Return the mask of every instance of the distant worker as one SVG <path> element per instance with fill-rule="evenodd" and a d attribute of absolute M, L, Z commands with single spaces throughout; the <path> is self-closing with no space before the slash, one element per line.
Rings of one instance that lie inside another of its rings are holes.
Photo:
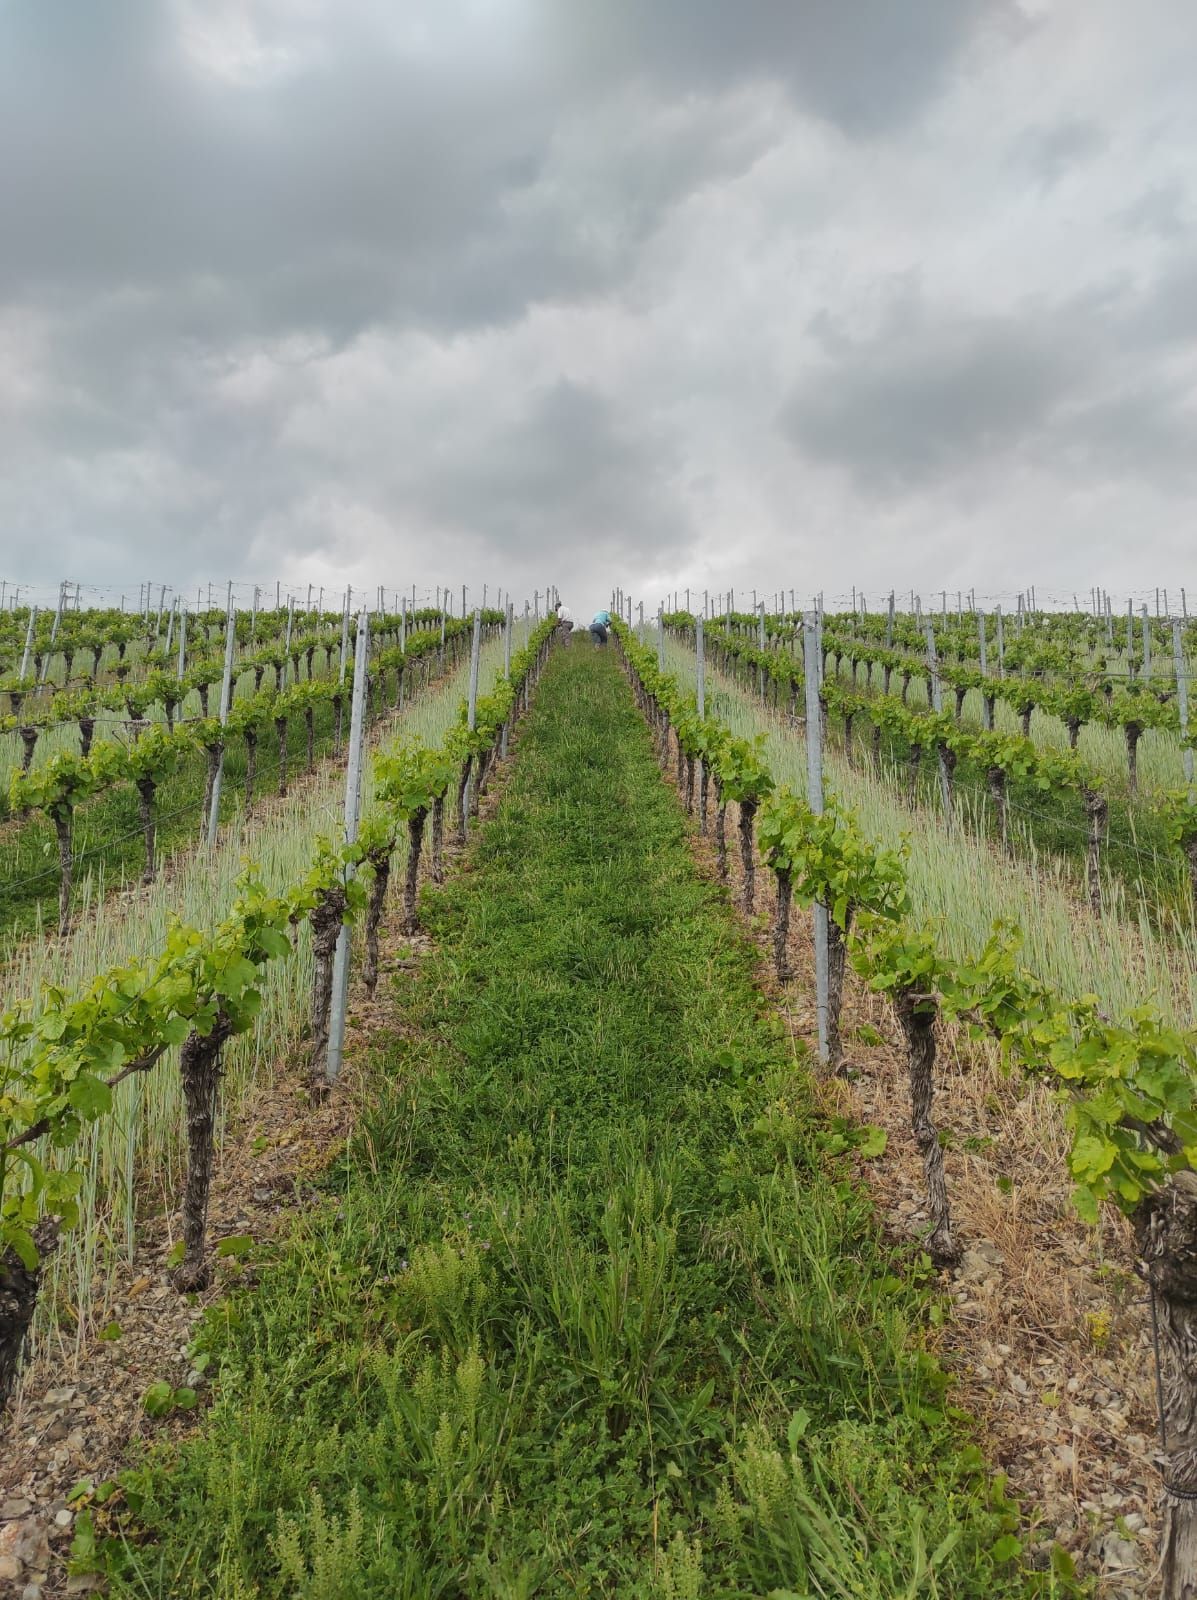
<path fill-rule="evenodd" d="M 556 609 L 556 613 L 562 636 L 562 642 L 568 646 L 570 642 L 574 624 L 571 610 L 566 605 L 559 603 Z"/>
<path fill-rule="evenodd" d="M 596 646 L 607 644 L 608 631 L 611 621 L 611 613 L 606 610 L 600 610 L 595 614 L 589 629 L 592 639 Z"/>

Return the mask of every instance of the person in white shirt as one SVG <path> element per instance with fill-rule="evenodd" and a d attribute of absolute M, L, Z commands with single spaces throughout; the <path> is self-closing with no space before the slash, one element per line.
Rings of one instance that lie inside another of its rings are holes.
<path fill-rule="evenodd" d="M 571 610 L 566 605 L 559 603 L 556 611 L 558 622 L 561 628 L 563 644 L 569 645 L 571 636 L 574 625 Z"/>

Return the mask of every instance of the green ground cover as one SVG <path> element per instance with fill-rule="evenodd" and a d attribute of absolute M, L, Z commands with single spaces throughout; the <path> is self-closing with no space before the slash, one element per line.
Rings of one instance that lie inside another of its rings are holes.
<path fill-rule="evenodd" d="M 327 1182 L 327 1198 L 258 1269 L 258 1282 L 208 1316 L 203 1339 L 214 1399 L 194 1438 L 128 1477 L 123 1524 L 106 1551 L 113 1595 L 344 1597 L 555 1596 L 995 1597 L 1070 1592 L 1067 1580 L 1025 1569 L 1012 1508 L 988 1473 L 925 1342 L 939 1312 L 922 1263 L 885 1246 L 842 1152 L 853 1136 L 817 1121 L 804 1066 L 753 985 L 753 953 L 720 892 L 695 874 L 680 813 L 610 652 L 561 651 L 549 665 L 498 810 L 451 885 L 424 898 L 436 948 L 398 981 L 398 1027 L 374 1049 L 372 1110 Z"/>

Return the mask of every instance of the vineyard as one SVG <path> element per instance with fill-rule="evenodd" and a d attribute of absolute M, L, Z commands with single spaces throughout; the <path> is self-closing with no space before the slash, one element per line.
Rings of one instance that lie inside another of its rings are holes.
<path fill-rule="evenodd" d="M 1197 837 L 1187 683 L 1197 630 L 1186 618 L 1072 612 L 939 610 L 660 608 L 651 623 L 618 593 L 609 644 L 523 604 L 342 609 L 156 610 L 146 591 L 141 612 L 0 612 L 4 1008 L 0 1020 L 0 1396 L 13 1420 L 0 1575 L 48 1593 L 347 1596 L 556 1594 L 942 1596 L 1192 1595 L 1197 1556 Z M 141 1358 L 135 1422 L 92 1460 L 84 1429 L 47 1474 L 26 1421 L 119 1352 L 135 1283 L 161 1305 L 162 1348 Z M 270 1209 L 239 1195 L 286 1145 L 317 1150 Z M 253 1132 L 286 1093 L 286 1131 Z"/>

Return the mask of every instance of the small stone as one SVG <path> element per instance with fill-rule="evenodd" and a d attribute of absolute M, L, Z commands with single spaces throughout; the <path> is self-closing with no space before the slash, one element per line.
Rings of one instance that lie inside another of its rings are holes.
<path fill-rule="evenodd" d="M 40 1583 L 31 1583 L 25 1586 L 22 1592 L 21 1600 L 41 1600 L 42 1590 Z"/>
<path fill-rule="evenodd" d="M 1139 1552 L 1136 1544 L 1114 1533 L 1110 1533 L 1103 1537 L 1099 1544 L 1098 1553 L 1104 1567 L 1108 1570 L 1121 1570 L 1132 1569 L 1138 1564 Z"/>
<path fill-rule="evenodd" d="M 73 1515 L 68 1509 L 64 1509 L 57 1512 L 54 1519 L 56 1525 L 61 1528 L 67 1528 L 71 1526 L 73 1522 Z"/>
<path fill-rule="evenodd" d="M 31 1502 L 24 1498 L 16 1498 L 5 1501 L 0 1507 L 0 1520 L 9 1520 L 25 1516 L 32 1508 Z"/>
<path fill-rule="evenodd" d="M 21 1569 L 21 1563 L 14 1555 L 0 1555 L 0 1579 L 13 1581 L 19 1577 Z"/>
<path fill-rule="evenodd" d="M 74 1398 L 76 1391 L 74 1386 L 49 1389 L 45 1395 L 44 1400 L 47 1405 L 53 1406 L 64 1405 Z"/>
<path fill-rule="evenodd" d="M 6 1523 L 0 1530 L 0 1557 L 14 1557 L 19 1565 L 34 1565 L 44 1552 L 48 1559 L 48 1541 L 45 1530 L 34 1515 L 26 1519 Z"/>
<path fill-rule="evenodd" d="M 991 1269 L 992 1263 L 977 1250 L 967 1249 L 963 1253 L 959 1270 L 959 1278 L 965 1282 L 973 1282 L 981 1280 L 989 1276 Z"/>
<path fill-rule="evenodd" d="M 1132 1512 L 1125 1515 L 1122 1520 L 1126 1528 L 1132 1532 L 1139 1532 L 1145 1525 L 1145 1519 L 1143 1515 L 1137 1512 Z"/>

